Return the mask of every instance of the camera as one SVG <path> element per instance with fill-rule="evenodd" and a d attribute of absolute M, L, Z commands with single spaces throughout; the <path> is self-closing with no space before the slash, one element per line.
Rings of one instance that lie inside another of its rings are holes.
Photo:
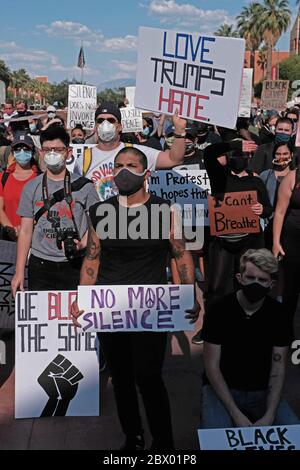
<path fill-rule="evenodd" d="M 15 242 L 17 241 L 17 237 L 15 229 L 13 227 L 5 226 L 1 226 L 0 229 L 0 239 L 8 241 L 12 241 Z"/>
<path fill-rule="evenodd" d="M 68 229 L 62 230 L 61 229 L 57 231 L 57 245 L 58 249 L 62 250 L 62 242 L 64 242 L 64 249 L 65 255 L 68 260 L 71 260 L 75 258 L 77 254 L 77 250 L 76 245 L 74 241 L 74 239 L 78 239 L 78 235 L 76 231 L 70 228 L 66 228 Z"/>

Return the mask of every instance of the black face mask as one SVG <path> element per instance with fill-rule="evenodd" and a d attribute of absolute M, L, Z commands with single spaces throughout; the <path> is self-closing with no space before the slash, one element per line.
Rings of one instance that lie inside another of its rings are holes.
<path fill-rule="evenodd" d="M 119 190 L 119 195 L 129 196 L 135 193 L 143 187 L 144 183 L 145 172 L 141 174 L 137 174 L 126 168 L 122 168 L 114 178 L 115 183 Z"/>
<path fill-rule="evenodd" d="M 18 111 L 18 116 L 21 117 L 25 116 L 26 111 Z"/>
<path fill-rule="evenodd" d="M 85 142 L 86 141 L 82 138 L 77 137 L 77 138 L 72 139 L 72 143 L 75 144 L 84 144 Z"/>
<path fill-rule="evenodd" d="M 248 159 L 242 156 L 238 157 L 230 157 L 228 161 L 228 165 L 229 167 L 233 172 L 238 174 L 243 172 L 248 166 Z"/>
<path fill-rule="evenodd" d="M 261 285 L 261 284 L 257 282 L 253 282 L 246 285 L 241 284 L 242 291 L 247 300 L 251 303 L 255 303 L 263 299 L 267 294 L 270 290 L 270 287 L 265 287 Z"/>
<path fill-rule="evenodd" d="M 197 135 L 198 139 L 198 143 L 201 144 L 203 144 L 206 140 L 208 136 L 208 133 L 206 133 L 201 135 L 199 134 Z"/>

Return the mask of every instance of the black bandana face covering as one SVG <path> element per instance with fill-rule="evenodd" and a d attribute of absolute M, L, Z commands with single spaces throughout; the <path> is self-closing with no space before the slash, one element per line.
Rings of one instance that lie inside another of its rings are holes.
<path fill-rule="evenodd" d="M 129 196 L 135 193 L 143 187 L 144 181 L 144 177 L 147 170 L 142 173 L 136 173 L 126 168 L 122 168 L 114 177 L 115 183 L 119 190 L 119 195 Z"/>

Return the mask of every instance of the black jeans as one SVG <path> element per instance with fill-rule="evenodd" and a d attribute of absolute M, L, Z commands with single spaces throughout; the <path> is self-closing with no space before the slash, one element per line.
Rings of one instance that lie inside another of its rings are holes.
<path fill-rule="evenodd" d="M 80 269 L 82 261 L 81 259 L 76 259 L 76 261 L 58 262 L 54 262 L 39 258 L 33 255 L 31 255 L 29 259 L 28 270 L 28 288 L 30 291 L 57 290 L 76 290 L 79 284 L 80 274 Z"/>
<path fill-rule="evenodd" d="M 167 341 L 167 333 L 141 332 L 120 332 L 118 333 L 99 333 L 98 337 L 111 374 L 118 413 L 123 431 L 127 436 L 133 436 L 143 434 L 137 396 L 136 383 L 141 393 L 153 441 L 152 449 L 174 449 L 169 400 L 167 391 L 162 378 L 162 370 Z"/>

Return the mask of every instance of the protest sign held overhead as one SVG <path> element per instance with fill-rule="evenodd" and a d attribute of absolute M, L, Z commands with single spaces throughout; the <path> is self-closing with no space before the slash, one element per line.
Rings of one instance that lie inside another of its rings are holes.
<path fill-rule="evenodd" d="M 198 431 L 199 442 L 201 450 L 269 450 L 273 451 L 286 450 L 300 450 L 300 425 L 291 425 L 288 426 L 254 427 L 219 429 L 202 429 Z"/>
<path fill-rule="evenodd" d="M 80 124 L 86 129 L 93 129 L 95 124 L 94 117 L 96 107 L 97 103 L 97 89 L 95 86 L 81 85 L 69 85 L 68 102 L 68 111 L 67 128 L 74 128 L 76 124 Z"/>
<path fill-rule="evenodd" d="M 194 328 L 185 317 L 185 310 L 193 307 L 193 285 L 172 285 L 130 286 L 120 285 L 118 286 L 78 286 L 78 307 L 85 312 L 79 319 L 84 332 L 92 331 L 113 332 L 132 331 L 130 332 L 146 331 L 153 332 L 194 330 Z"/>
<path fill-rule="evenodd" d="M 120 108 L 122 119 L 122 133 L 141 132 L 143 129 L 143 124 L 142 111 L 138 109 L 131 106 L 127 106 L 129 107 Z"/>
<path fill-rule="evenodd" d="M 261 107 L 266 110 L 275 109 L 279 111 L 285 109 L 288 95 L 289 84 L 289 80 L 275 80 L 271 81 L 265 80 L 263 83 L 263 88 L 261 98 Z"/>
<path fill-rule="evenodd" d="M 252 91 L 253 69 L 248 68 L 244 68 L 243 72 L 243 76 L 241 93 L 240 100 L 238 117 L 250 117 L 251 113 L 252 93 Z"/>
<path fill-rule="evenodd" d="M 239 105 L 244 59 L 245 41 L 241 39 L 216 37 L 194 33 L 192 34 L 175 31 L 142 27 L 139 31 L 139 43 L 137 77 L 136 83 L 135 106 L 156 112 L 171 114 L 177 109 L 182 117 L 197 121 L 201 121 L 230 128 L 235 126 Z"/>
<path fill-rule="evenodd" d="M 15 418 L 22 418 L 52 416 L 97 416 L 99 412 L 99 366 L 97 354 L 97 339 L 94 333 L 76 333 L 69 313 L 70 307 L 76 296 L 76 291 L 45 291 L 41 292 L 18 292 L 16 300 L 16 365 Z"/>
<path fill-rule="evenodd" d="M 213 236 L 218 235 L 246 233 L 258 233 L 260 229 L 259 217 L 252 211 L 251 207 L 257 203 L 257 195 L 256 191 L 249 191 L 245 192 L 239 192 L 225 193 L 221 199 L 211 196 L 210 195 L 208 201 L 210 225 L 210 231 Z"/>

